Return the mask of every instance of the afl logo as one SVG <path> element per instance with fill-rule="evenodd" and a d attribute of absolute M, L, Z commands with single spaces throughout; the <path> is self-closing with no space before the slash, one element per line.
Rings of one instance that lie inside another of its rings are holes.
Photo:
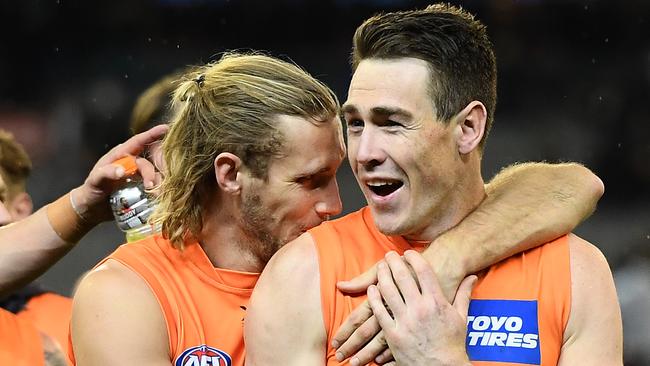
<path fill-rule="evenodd" d="M 204 345 L 188 348 L 177 358 L 174 365 L 177 366 L 232 366 L 232 358 L 226 353 L 220 350 Z"/>

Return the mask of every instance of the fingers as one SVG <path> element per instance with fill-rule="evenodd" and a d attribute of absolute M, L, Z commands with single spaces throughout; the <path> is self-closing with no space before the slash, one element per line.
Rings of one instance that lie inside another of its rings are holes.
<path fill-rule="evenodd" d="M 382 351 L 385 346 L 385 342 L 381 343 L 374 339 L 381 330 L 379 323 L 376 317 L 373 316 L 366 321 L 362 326 L 357 329 L 350 339 L 339 348 L 337 349 L 336 356 L 337 360 L 342 361 L 351 355 L 355 354 L 356 358 L 361 361 L 370 360 L 377 354 Z M 368 363 L 367 361 L 362 364 Z"/>
<path fill-rule="evenodd" d="M 150 144 L 160 139 L 167 131 L 169 127 L 168 125 L 159 125 L 132 137 L 123 143 L 116 146 L 107 153 L 98 161 L 98 165 L 108 164 L 127 155 L 138 155 Z"/>
<path fill-rule="evenodd" d="M 339 281 L 337 284 L 337 288 L 341 291 L 347 293 L 353 294 L 357 293 L 366 292 L 367 288 L 371 285 L 377 283 L 377 276 L 376 265 L 368 270 L 362 274 L 350 280 L 346 281 Z"/>
<path fill-rule="evenodd" d="M 409 250 L 404 253 L 404 258 L 414 271 L 421 290 L 423 296 L 433 296 L 436 301 L 441 301 L 444 299 L 444 295 L 437 279 L 429 263 L 418 253 L 412 250 Z"/>
<path fill-rule="evenodd" d="M 368 301 L 373 313 L 382 329 L 392 329 L 395 323 L 393 318 L 389 312 L 386 308 L 384 303 L 382 299 L 382 295 L 379 290 L 375 285 L 371 285 L 368 289 Z"/>
<path fill-rule="evenodd" d="M 370 363 L 387 349 L 387 344 L 383 332 L 380 332 L 361 350 L 354 355 L 350 360 L 350 365 L 354 366 L 359 365 L 365 365 Z"/>
<path fill-rule="evenodd" d="M 420 292 L 418 285 L 412 274 L 411 270 L 401 257 L 396 252 L 392 251 L 385 255 L 385 260 L 389 268 L 396 286 L 398 290 L 402 295 L 407 305 L 409 304 L 409 300 L 413 301 L 415 299 L 419 298 Z M 384 286 L 381 285 L 382 295 L 384 292 Z"/>
<path fill-rule="evenodd" d="M 365 302 L 355 308 L 340 327 L 333 338 L 332 343 L 332 347 L 337 349 L 337 359 L 341 361 L 360 349 L 364 345 L 380 330 L 379 324 L 373 314 L 368 301 Z"/>
<path fill-rule="evenodd" d="M 87 182 L 91 186 L 93 191 L 97 188 L 101 186 L 103 182 L 110 181 L 116 181 L 122 178 L 125 173 L 125 169 L 121 166 L 117 164 L 106 164 L 104 165 L 99 165 L 92 169 L 87 178 Z"/>
<path fill-rule="evenodd" d="M 374 358 L 382 354 L 387 348 L 387 344 L 382 330 L 369 342 L 350 359 L 350 365 L 354 366 L 359 365 L 365 365 L 373 361 Z M 383 303 L 381 295 L 375 286 L 371 285 L 368 289 L 368 298 L 376 318 L 380 325 L 392 328 L 394 326 L 394 322 Z M 337 352 L 337 360 L 341 361 Z"/>
<path fill-rule="evenodd" d="M 405 304 L 401 294 L 395 283 L 388 264 L 384 262 L 380 262 L 377 266 L 378 281 L 378 285 L 381 289 L 381 296 L 385 301 L 388 308 L 395 316 L 400 316 L 404 310 Z M 370 300 L 370 289 L 374 288 L 376 291 L 376 287 L 370 286 L 368 289 L 368 295 Z M 377 315 L 374 308 L 372 306 L 374 315 Z"/>
<path fill-rule="evenodd" d="M 472 291 L 477 281 L 477 276 L 473 275 L 470 275 L 463 280 L 460 285 L 455 297 L 453 305 L 456 310 L 464 317 L 467 318 L 468 309 L 470 301 Z"/>
<path fill-rule="evenodd" d="M 375 361 L 376 363 L 385 365 L 388 364 L 394 364 L 394 362 L 390 362 L 394 360 L 394 358 L 390 349 L 391 348 L 386 348 L 379 356 L 375 357 Z"/>
<path fill-rule="evenodd" d="M 144 148 L 163 137 L 167 131 L 169 127 L 168 125 L 159 125 L 139 134 L 135 135 L 122 144 L 118 146 L 119 148 L 115 151 L 123 156 L 128 154 L 133 155 L 139 155 L 144 149 Z"/>
<path fill-rule="evenodd" d="M 159 184 L 161 180 L 160 174 L 156 170 L 153 164 L 149 160 L 142 158 L 136 158 L 136 164 L 138 168 L 139 173 L 142 178 L 145 189 L 151 189 Z"/>

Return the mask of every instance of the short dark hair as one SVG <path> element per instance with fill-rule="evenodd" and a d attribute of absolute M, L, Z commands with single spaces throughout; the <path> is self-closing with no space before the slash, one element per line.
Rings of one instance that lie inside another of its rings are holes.
<path fill-rule="evenodd" d="M 427 62 L 431 78 L 429 87 L 437 118 L 447 122 L 473 100 L 481 101 L 487 109 L 487 119 L 484 137 L 479 145 L 482 149 L 493 120 L 497 96 L 496 86 L 497 80 L 496 61 L 492 44 L 487 34 L 486 27 L 471 14 L 461 8 L 446 4 L 434 4 L 424 9 L 386 13 L 371 17 L 358 27 L 354 35 L 351 62 L 354 71 L 363 59 L 379 59 L 416 58 Z"/>

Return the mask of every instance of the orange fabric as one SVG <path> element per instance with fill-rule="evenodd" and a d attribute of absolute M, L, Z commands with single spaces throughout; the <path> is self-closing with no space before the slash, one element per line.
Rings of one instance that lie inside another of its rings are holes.
<path fill-rule="evenodd" d="M 0 310 L 0 365 L 29 366 L 35 366 L 44 365 L 44 352 L 40 335 L 35 327 L 30 323 L 1 308 Z"/>
<path fill-rule="evenodd" d="M 69 326 L 72 308 L 72 299 L 53 293 L 45 293 L 34 297 L 29 300 L 24 309 L 17 313 L 17 317 L 29 321 L 36 326 L 39 331 L 49 336 L 58 342 L 61 349 L 65 351 L 68 340 Z"/>
<path fill-rule="evenodd" d="M 557 363 L 570 308 L 570 276 L 568 243 L 567 238 L 563 237 L 553 242 L 510 258 L 492 267 L 485 273 L 481 275 L 472 295 L 473 300 L 493 299 L 537 300 L 539 309 L 539 336 L 541 347 L 542 365 L 553 365 Z M 350 279 L 362 273 L 384 257 L 387 252 L 393 250 L 401 254 L 408 249 L 420 250 L 424 248 L 413 248 L 403 237 L 383 235 L 376 229 L 369 209 L 367 207 L 340 219 L 327 222 L 309 231 L 315 241 L 319 258 L 321 286 L 321 298 L 324 322 L 328 336 L 327 365 L 338 365 L 334 350 L 329 346 L 336 331 L 353 309 L 365 300 L 366 296 L 345 296 L 336 289 L 336 281 Z M 513 363 L 502 363 L 475 361 L 474 365 L 516 365 Z"/>
<path fill-rule="evenodd" d="M 148 284 L 159 303 L 166 322 L 169 340 L 170 360 L 174 365 L 197 364 L 205 364 L 221 366 L 244 366 L 243 322 L 250 297 L 259 274 L 217 269 L 213 266 L 199 244 L 195 242 L 187 243 L 183 251 L 172 248 L 171 244 L 160 236 L 155 234 L 142 240 L 122 245 L 102 262 L 108 259 L 116 260 L 135 272 Z M 74 356 L 70 349 L 70 357 L 74 362 Z M 227 362 L 228 357 L 233 361 Z"/>

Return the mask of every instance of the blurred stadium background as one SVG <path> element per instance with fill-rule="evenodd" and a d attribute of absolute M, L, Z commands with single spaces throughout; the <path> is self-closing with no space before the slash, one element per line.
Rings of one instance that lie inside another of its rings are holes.
<path fill-rule="evenodd" d="M 426 2 L 402 0 L 248 0 L 208 0 L 108 1 L 28 0 L 19 2 L 3 1 L 0 7 L 0 127 L 13 132 L 32 157 L 35 169 L 27 187 L 38 208 L 81 182 L 96 159 L 108 149 L 128 136 L 127 124 L 136 96 L 161 76 L 189 65 L 215 60 L 222 51 L 236 49 L 258 49 L 292 60 L 332 87 L 344 102 L 351 71 L 347 62 L 354 28 L 375 12 L 426 6 Z M 527 160 L 580 161 L 595 171 L 605 182 L 606 192 L 594 216 L 578 228 L 577 233 L 601 247 L 613 269 L 624 314 L 626 365 L 650 365 L 650 152 L 650 1 L 475 0 L 457 3 L 475 13 L 487 26 L 497 50 L 499 73 L 499 100 L 493 131 L 487 144 L 484 162 L 484 177 L 489 178 L 505 165 Z M 68 295 L 77 277 L 123 241 L 123 236 L 111 222 L 96 228 L 84 241 L 41 279 L 50 288 Z M 340 168 L 340 185 L 346 213 L 361 207 L 364 201 L 347 166 Z"/>

